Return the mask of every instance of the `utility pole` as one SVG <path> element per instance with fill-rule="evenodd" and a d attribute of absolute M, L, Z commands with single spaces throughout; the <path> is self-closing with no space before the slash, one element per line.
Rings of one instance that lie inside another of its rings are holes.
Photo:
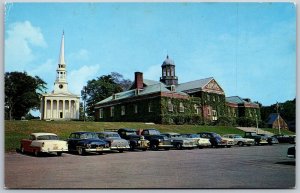
<path fill-rule="evenodd" d="M 277 112 L 277 116 L 278 128 L 279 134 L 281 134 L 280 125 L 279 117 L 279 113 L 278 108 L 279 110 L 279 105 L 277 101 L 276 108 Z"/>

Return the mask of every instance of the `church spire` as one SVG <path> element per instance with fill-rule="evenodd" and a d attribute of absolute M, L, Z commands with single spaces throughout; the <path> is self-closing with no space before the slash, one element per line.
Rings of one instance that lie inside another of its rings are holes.
<path fill-rule="evenodd" d="M 61 64 L 65 64 L 64 55 L 64 30 L 62 36 L 61 45 L 60 54 L 58 63 Z"/>

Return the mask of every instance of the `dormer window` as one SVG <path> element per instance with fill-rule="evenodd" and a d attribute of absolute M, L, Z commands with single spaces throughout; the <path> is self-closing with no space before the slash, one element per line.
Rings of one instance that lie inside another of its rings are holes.
<path fill-rule="evenodd" d="M 171 86 L 170 88 L 173 93 L 174 91 L 175 93 L 176 89 L 175 85 L 171 85 Z"/>

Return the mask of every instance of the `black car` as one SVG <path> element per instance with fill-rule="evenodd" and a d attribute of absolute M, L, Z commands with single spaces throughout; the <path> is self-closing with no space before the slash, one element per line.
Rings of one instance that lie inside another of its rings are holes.
<path fill-rule="evenodd" d="M 202 133 L 197 133 L 199 134 L 201 138 L 208 138 L 210 141 L 212 147 L 230 147 L 234 145 L 233 142 L 233 140 L 227 139 L 222 139 L 222 138 L 219 134 L 212 132 L 200 132 Z"/>
<path fill-rule="evenodd" d="M 292 158 L 296 158 L 296 150 L 295 146 L 291 146 L 293 147 L 289 147 L 287 151 L 287 157 Z"/>
<path fill-rule="evenodd" d="M 144 129 L 141 134 L 145 137 L 145 139 L 149 140 L 150 142 L 150 148 L 154 150 L 163 149 L 168 150 L 173 147 L 172 142 L 172 140 L 165 136 L 161 135 L 161 133 L 156 129 Z"/>
<path fill-rule="evenodd" d="M 121 128 L 117 131 L 121 138 L 125 139 L 129 141 L 130 149 L 131 150 L 139 149 L 145 151 L 149 148 L 150 143 L 149 141 L 145 139 L 145 137 L 141 135 L 137 135 L 136 131 L 135 129 L 125 128 Z"/>
<path fill-rule="evenodd" d="M 279 142 L 280 143 L 293 143 L 294 141 L 294 137 L 293 136 L 278 134 L 277 135 L 273 135 L 273 137 L 275 137 Z"/>
<path fill-rule="evenodd" d="M 92 132 L 89 132 L 81 131 L 79 132 L 75 132 L 70 134 L 69 138 L 67 139 L 68 145 L 68 150 L 72 152 L 76 151 L 80 155 L 84 155 L 89 152 L 96 152 L 101 153 L 105 151 L 110 151 L 109 144 L 109 143 L 103 140 L 99 139 L 96 133 Z"/>

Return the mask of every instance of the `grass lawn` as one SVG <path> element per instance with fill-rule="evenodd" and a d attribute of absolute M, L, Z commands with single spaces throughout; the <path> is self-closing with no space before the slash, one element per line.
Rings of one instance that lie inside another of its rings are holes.
<path fill-rule="evenodd" d="M 152 125 L 143 123 L 129 122 L 93 122 L 71 121 L 46 121 L 35 120 L 31 121 L 5 121 L 5 152 L 14 151 L 20 146 L 20 139 L 27 138 L 30 133 L 37 132 L 48 132 L 57 134 L 60 138 L 64 140 L 68 138 L 71 132 L 80 131 L 102 131 L 106 129 L 131 128 L 137 129 L 154 128 L 158 129 L 161 132 L 193 133 L 208 131 L 215 132 L 221 135 L 229 133 L 241 134 L 243 136 L 244 133 L 234 127 L 212 126 L 186 125 L 162 125 L 158 124 Z M 294 134 L 292 131 L 285 134 Z M 272 132 L 271 128 L 268 131 Z M 274 132 L 272 133 L 279 133 L 278 132 Z"/>

